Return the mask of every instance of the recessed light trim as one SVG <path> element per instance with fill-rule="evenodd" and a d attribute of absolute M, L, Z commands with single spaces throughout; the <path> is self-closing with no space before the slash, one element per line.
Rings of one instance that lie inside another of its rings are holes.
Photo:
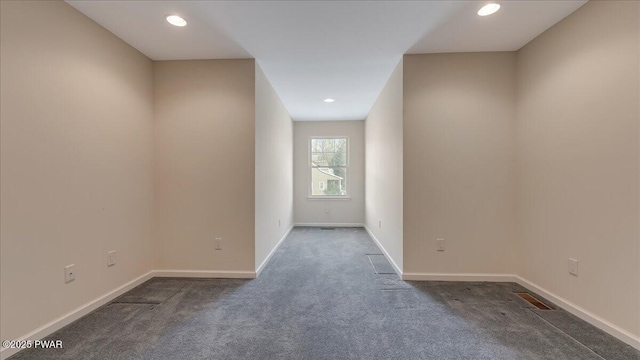
<path fill-rule="evenodd" d="M 328 98 L 324 100 L 324 102 L 329 103 L 331 103 L 335 101 L 335 100 L 331 98 Z"/>
<path fill-rule="evenodd" d="M 166 15 L 166 20 L 172 25 L 179 27 L 183 27 L 187 25 L 187 23 L 185 19 L 177 15 L 168 15 L 167 17 Z"/>
<path fill-rule="evenodd" d="M 477 13 L 480 16 L 487 16 L 495 13 L 501 8 L 500 4 L 496 3 L 489 3 L 480 8 Z"/>

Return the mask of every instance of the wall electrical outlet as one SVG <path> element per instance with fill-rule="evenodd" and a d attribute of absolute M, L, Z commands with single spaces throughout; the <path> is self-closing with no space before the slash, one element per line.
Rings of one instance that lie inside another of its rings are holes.
<path fill-rule="evenodd" d="M 571 275 L 578 276 L 578 260 L 576 259 L 569 258 L 568 266 L 568 270 Z"/>
<path fill-rule="evenodd" d="M 222 250 L 222 238 L 220 237 L 216 237 L 215 239 L 214 237 L 214 242 L 215 250 Z"/>
<path fill-rule="evenodd" d="M 437 246 L 437 251 L 441 252 L 445 251 L 445 239 L 438 239 L 436 240 Z"/>
<path fill-rule="evenodd" d="M 112 251 L 108 252 L 108 260 L 107 264 L 108 266 L 112 266 L 116 264 L 116 251 Z"/>
<path fill-rule="evenodd" d="M 381 220 L 378 221 L 379 228 L 381 228 Z"/>
<path fill-rule="evenodd" d="M 278 219 L 278 226 L 281 227 L 281 219 Z"/>
<path fill-rule="evenodd" d="M 74 280 L 75 280 L 75 264 L 71 264 L 67 266 L 65 266 L 65 283 L 68 283 Z"/>

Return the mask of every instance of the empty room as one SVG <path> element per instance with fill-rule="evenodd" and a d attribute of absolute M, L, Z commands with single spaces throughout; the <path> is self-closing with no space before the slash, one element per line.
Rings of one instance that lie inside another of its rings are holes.
<path fill-rule="evenodd" d="M 0 0 L 0 360 L 45 359 L 429 359 L 640 360 L 640 2 L 623 0 L 377 1 L 322 1 Z"/>

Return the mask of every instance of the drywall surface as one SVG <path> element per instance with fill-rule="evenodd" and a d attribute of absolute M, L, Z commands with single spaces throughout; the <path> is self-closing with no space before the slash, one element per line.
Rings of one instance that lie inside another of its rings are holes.
<path fill-rule="evenodd" d="M 273 88 L 258 65 L 256 63 L 255 76 L 255 246 L 255 264 L 256 270 L 264 262 L 293 224 L 293 123 L 289 114 Z"/>
<path fill-rule="evenodd" d="M 0 5 L 1 21 L 0 82 L 1 170 L 0 305 L 2 339 L 16 339 L 56 319 L 146 273 L 155 266 L 152 255 L 153 187 L 153 65 L 149 59 L 62 1 L 1 1 Z M 75 280 L 65 284 L 64 267 L 75 263 Z M 116 250 L 116 265 L 107 267 L 107 252 Z"/>
<path fill-rule="evenodd" d="M 404 205 L 404 273 L 445 274 L 473 273 L 478 274 L 509 273 L 513 270 L 515 259 L 515 178 L 514 174 L 515 134 L 515 53 L 467 53 L 420 55 L 404 55 Z M 437 251 L 437 239 L 445 239 L 445 251 Z"/>
<path fill-rule="evenodd" d="M 403 264 L 403 93 L 403 62 L 400 61 L 375 103 L 365 121 L 366 164 L 365 169 L 365 224 L 401 271 Z"/>
<path fill-rule="evenodd" d="M 155 63 L 155 126 L 156 241 L 161 248 L 160 258 L 162 269 L 177 270 L 255 271 L 255 185 L 255 60 L 195 60 L 191 61 L 164 61 Z M 215 238 L 220 238 L 222 250 L 215 250 Z"/>
<path fill-rule="evenodd" d="M 313 224 L 320 225 L 324 224 L 363 225 L 364 219 L 364 121 L 321 121 L 317 122 L 294 122 L 294 211 L 296 224 Z M 337 136 L 347 136 L 349 140 L 348 199 L 332 200 L 309 199 L 310 190 L 309 145 L 309 139 L 314 136 L 326 137 Z"/>
<path fill-rule="evenodd" d="M 530 281 L 560 296 L 622 329 L 640 336 L 640 191 L 639 30 L 639 2 L 594 1 L 587 4 L 521 49 L 517 55 L 517 78 L 518 188 L 519 240 L 521 245 L 519 274 Z M 568 258 L 579 260 L 578 277 L 568 274 Z"/>

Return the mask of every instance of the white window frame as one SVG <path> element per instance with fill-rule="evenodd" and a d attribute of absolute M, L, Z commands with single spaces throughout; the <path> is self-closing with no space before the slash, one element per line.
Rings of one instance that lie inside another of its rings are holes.
<path fill-rule="evenodd" d="M 350 138 L 347 136 L 309 136 L 307 144 L 307 148 L 308 152 L 307 156 L 308 178 L 307 185 L 308 193 L 307 200 L 351 200 L 350 189 L 351 185 L 350 176 Z M 312 190 L 313 192 L 312 173 L 313 169 L 318 167 L 312 166 L 312 151 L 311 147 L 312 143 L 312 139 L 346 139 L 347 144 L 346 159 L 346 164 L 344 167 L 346 170 L 346 175 L 345 179 L 346 183 L 346 195 L 313 195 Z"/>

